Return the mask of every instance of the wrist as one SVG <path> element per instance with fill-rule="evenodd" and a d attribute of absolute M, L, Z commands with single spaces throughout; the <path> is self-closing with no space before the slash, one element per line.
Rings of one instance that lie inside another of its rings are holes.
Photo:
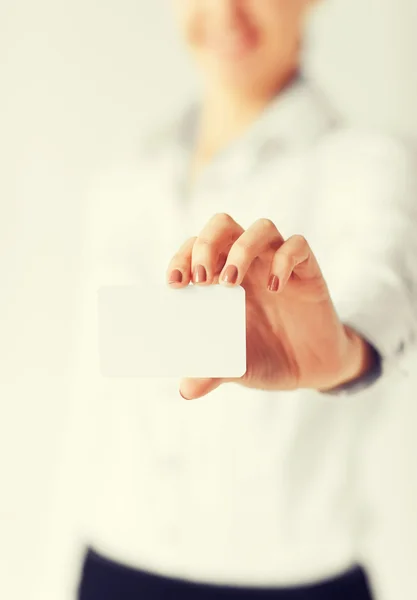
<path fill-rule="evenodd" d="M 332 379 L 326 387 L 319 390 L 320 391 L 327 392 L 339 388 L 363 377 L 374 368 L 378 359 L 377 353 L 373 347 L 349 326 L 343 325 L 345 338 L 344 349 L 337 372 L 333 374 Z"/>

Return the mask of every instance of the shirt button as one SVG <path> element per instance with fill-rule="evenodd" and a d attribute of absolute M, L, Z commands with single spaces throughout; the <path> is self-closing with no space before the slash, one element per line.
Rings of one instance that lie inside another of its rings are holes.
<path fill-rule="evenodd" d="M 271 139 L 265 141 L 259 149 L 259 158 L 262 160 L 269 159 L 267 158 L 274 156 L 272 155 L 283 153 L 285 150 L 285 143 L 281 140 L 275 139 Z"/>

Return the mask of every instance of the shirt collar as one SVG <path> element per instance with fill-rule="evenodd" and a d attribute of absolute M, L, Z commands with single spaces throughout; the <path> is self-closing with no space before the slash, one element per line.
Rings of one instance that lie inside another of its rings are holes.
<path fill-rule="evenodd" d="M 340 121 L 340 117 L 329 104 L 320 90 L 301 73 L 289 86 L 274 97 L 254 123 L 237 139 L 218 155 L 206 169 L 207 173 L 213 175 L 221 173 L 221 178 L 239 176 L 249 168 L 271 153 L 288 152 L 308 146 L 324 133 L 335 126 Z M 195 103 L 182 114 L 175 136 L 175 144 L 188 157 L 193 145 L 199 117 L 199 104 Z"/>
<path fill-rule="evenodd" d="M 321 92 L 301 74 L 292 84 L 272 100 L 254 124 L 252 131 L 248 132 L 248 144 L 255 155 L 262 151 L 265 145 L 275 142 L 280 144 L 283 149 L 293 149 L 308 146 L 326 131 L 335 126 L 339 119 L 335 112 L 330 106 Z"/>

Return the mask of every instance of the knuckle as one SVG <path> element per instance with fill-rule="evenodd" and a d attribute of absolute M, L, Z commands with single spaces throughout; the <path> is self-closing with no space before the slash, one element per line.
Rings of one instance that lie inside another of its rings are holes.
<path fill-rule="evenodd" d="M 234 245 L 233 248 L 233 252 L 234 256 L 238 259 L 244 260 L 250 252 L 252 247 L 249 243 L 244 241 L 243 239 L 239 239 Z"/>
<path fill-rule="evenodd" d="M 204 236 L 200 237 L 198 237 L 195 243 L 194 248 L 200 249 L 205 248 L 209 249 L 209 250 L 213 247 L 214 243 L 214 241 Z"/>
<path fill-rule="evenodd" d="M 275 232 L 276 227 L 274 223 L 271 219 L 267 218 L 262 218 L 258 219 L 256 223 L 257 223 L 259 227 L 268 232 L 274 230 Z"/>
<path fill-rule="evenodd" d="M 299 234 L 295 234 L 293 237 L 294 242 L 296 242 L 298 246 L 304 248 L 308 247 L 308 243 L 306 239 L 303 235 Z"/>
<path fill-rule="evenodd" d="M 231 225 L 234 221 L 232 217 L 228 214 L 223 212 L 219 212 L 214 215 L 212 219 L 215 222 L 225 226 Z"/>

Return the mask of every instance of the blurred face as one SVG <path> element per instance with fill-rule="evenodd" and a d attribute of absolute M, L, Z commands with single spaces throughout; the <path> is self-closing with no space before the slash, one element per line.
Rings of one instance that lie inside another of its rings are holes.
<path fill-rule="evenodd" d="M 205 81 L 212 86 L 221 86 L 240 90 L 266 92 L 273 90 L 285 74 L 298 66 L 300 41 L 302 36 L 304 20 L 308 7 L 315 0 L 174 0 L 176 15 L 184 37 L 202 70 Z"/>

